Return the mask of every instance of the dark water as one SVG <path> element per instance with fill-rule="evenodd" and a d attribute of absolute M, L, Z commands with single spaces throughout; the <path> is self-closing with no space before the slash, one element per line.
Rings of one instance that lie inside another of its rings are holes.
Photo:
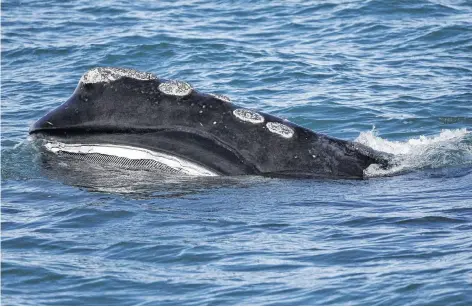
<path fill-rule="evenodd" d="M 468 1 L 334 1 L 321 3 L 302 1 L 153 1 L 132 3 L 113 1 L 2 1 L 2 158 L 2 269 L 2 304 L 159 304 L 413 304 L 472 305 L 472 146 L 472 26 L 472 3 Z M 96 66 L 122 66 L 152 72 L 160 77 L 186 80 L 199 90 L 226 94 L 240 105 L 270 112 L 328 135 L 360 142 L 395 155 L 400 165 L 388 173 L 374 169 L 368 170 L 368 181 L 290 180 L 248 177 L 189 180 L 160 179 L 147 172 L 125 172 L 84 168 L 72 172 L 47 166 L 27 139 L 28 126 L 46 112 L 66 100 L 85 71 Z"/>

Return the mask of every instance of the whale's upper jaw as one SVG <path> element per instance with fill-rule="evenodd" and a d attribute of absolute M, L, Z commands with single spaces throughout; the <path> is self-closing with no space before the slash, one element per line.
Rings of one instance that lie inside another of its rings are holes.
<path fill-rule="evenodd" d="M 258 169 L 228 144 L 216 137 L 211 131 L 222 124 L 222 118 L 212 118 L 214 114 L 209 114 L 210 109 L 218 107 L 222 113 L 231 111 L 228 99 L 224 96 L 199 94 L 186 82 L 158 80 L 154 75 L 121 68 L 95 68 L 84 74 L 72 96 L 64 103 L 41 118 L 30 127 L 29 133 L 35 137 L 65 144 L 70 148 L 70 144 L 81 144 L 85 146 L 101 144 L 108 147 L 139 148 L 164 155 L 169 155 L 198 164 L 207 169 L 209 173 L 225 175 L 238 175 L 259 173 Z M 188 105 L 192 105 L 193 109 L 189 111 Z"/>
<path fill-rule="evenodd" d="M 327 137 L 271 115 L 235 106 L 227 96 L 200 93 L 184 81 L 162 80 L 149 73 L 119 68 L 94 68 L 83 75 L 73 95 L 64 103 L 37 121 L 30 129 L 30 133 L 42 137 L 62 138 L 67 142 L 73 142 L 77 139 L 103 143 L 112 142 L 116 145 L 135 146 L 176 155 L 197 163 L 224 175 L 262 174 L 335 178 L 363 178 L 363 171 L 371 164 L 376 162 L 375 154 L 367 150 L 357 148 L 354 143 Z"/>
<path fill-rule="evenodd" d="M 67 101 L 38 120 L 30 128 L 29 133 L 34 134 L 41 132 L 45 134 L 49 133 L 54 134 L 63 131 L 68 131 L 84 129 L 89 132 L 95 130 L 99 130 L 103 131 L 112 126 L 107 120 L 107 113 L 112 114 L 121 112 L 120 102 L 126 100 L 126 97 L 120 98 L 118 91 L 123 92 L 124 87 L 129 86 L 133 83 L 137 85 L 141 82 L 158 82 L 158 79 L 152 74 L 124 68 L 102 67 L 97 67 L 88 71 L 81 77 L 77 86 L 73 94 Z M 126 122 L 121 122 L 116 125 L 115 129 L 119 129 L 123 127 Z M 110 95 L 112 91 L 116 92 L 115 98 Z M 107 96 L 115 101 L 110 101 Z"/>

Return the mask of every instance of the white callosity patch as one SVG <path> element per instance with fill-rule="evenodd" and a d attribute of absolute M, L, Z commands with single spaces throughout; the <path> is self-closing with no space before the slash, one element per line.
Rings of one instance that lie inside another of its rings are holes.
<path fill-rule="evenodd" d="M 56 153 L 64 152 L 68 153 L 83 154 L 98 154 L 125 158 L 133 160 L 152 160 L 163 164 L 183 174 L 191 176 L 217 176 L 219 175 L 201 166 L 187 160 L 174 156 L 160 152 L 153 151 L 142 148 L 121 145 L 103 144 L 69 144 L 57 142 L 49 142 L 44 145 L 47 150 Z"/>
<path fill-rule="evenodd" d="M 224 95 L 216 94 L 214 94 L 210 93 L 209 95 L 213 96 L 213 97 L 223 101 L 226 102 L 231 102 L 231 99 L 228 97 Z"/>
<path fill-rule="evenodd" d="M 248 122 L 255 124 L 259 124 L 264 122 L 264 117 L 258 113 L 251 110 L 245 109 L 237 109 L 233 111 L 233 114 L 239 119 L 243 121 Z"/>
<path fill-rule="evenodd" d="M 269 122 L 265 125 L 267 126 L 268 130 L 283 137 L 288 139 L 289 138 L 293 137 L 294 133 L 294 130 L 286 125 L 276 122 Z"/>
<path fill-rule="evenodd" d="M 370 165 L 364 172 L 367 177 L 391 175 L 416 169 L 429 168 L 439 168 L 451 165 L 455 165 L 468 164 L 472 163 L 472 146 L 469 140 L 471 137 L 470 133 L 465 129 L 459 129 L 455 130 L 443 130 L 439 135 L 433 136 L 422 136 L 404 141 L 390 141 L 377 136 L 375 130 L 361 133 L 355 141 L 379 151 L 388 153 L 393 155 L 392 161 L 390 161 L 391 167 L 384 169 L 379 165 L 375 164 Z"/>
<path fill-rule="evenodd" d="M 105 83 L 114 81 L 124 77 L 127 77 L 140 80 L 151 80 L 158 79 L 153 74 L 146 72 L 142 72 L 131 69 L 124 68 L 104 67 L 98 67 L 90 70 L 83 75 L 80 81 L 85 84 L 105 82 Z"/>
<path fill-rule="evenodd" d="M 193 90 L 190 84 L 187 83 L 183 81 L 173 80 L 169 80 L 164 82 L 159 85 L 159 90 L 163 93 L 167 95 L 182 97 L 189 95 L 192 91 Z"/>

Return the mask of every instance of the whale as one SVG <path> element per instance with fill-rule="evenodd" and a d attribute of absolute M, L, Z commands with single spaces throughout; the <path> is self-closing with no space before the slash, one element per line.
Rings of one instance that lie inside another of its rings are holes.
<path fill-rule="evenodd" d="M 352 141 L 339 139 L 318 133 L 276 116 L 236 105 L 225 95 L 200 92 L 185 81 L 162 79 L 151 73 L 128 68 L 110 67 L 95 67 L 84 73 L 72 95 L 63 103 L 39 119 L 30 127 L 29 134 L 41 143 L 41 149 L 53 155 L 64 156 L 95 163 L 111 163 L 119 168 L 135 168 L 145 169 L 171 176 L 233 176 L 254 175 L 278 177 L 348 179 L 365 179 L 365 169 L 374 164 L 385 168 L 389 166 L 390 157 L 386 154 Z"/>

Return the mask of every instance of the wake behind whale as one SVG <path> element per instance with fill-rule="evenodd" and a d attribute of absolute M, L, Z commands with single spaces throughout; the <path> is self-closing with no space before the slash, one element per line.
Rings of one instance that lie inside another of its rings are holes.
<path fill-rule="evenodd" d="M 38 120 L 30 129 L 30 134 L 44 142 L 42 148 L 55 155 L 100 163 L 110 163 L 120 167 L 152 170 L 170 176 L 213 176 L 258 175 L 284 177 L 339 178 L 363 179 L 367 168 L 374 166 L 381 169 L 388 168 L 391 155 L 358 143 L 329 137 L 315 132 L 269 114 L 238 107 L 227 96 L 200 93 L 184 81 L 162 80 L 150 73 L 121 68 L 94 68 L 83 75 L 74 93 L 67 101 Z"/>

